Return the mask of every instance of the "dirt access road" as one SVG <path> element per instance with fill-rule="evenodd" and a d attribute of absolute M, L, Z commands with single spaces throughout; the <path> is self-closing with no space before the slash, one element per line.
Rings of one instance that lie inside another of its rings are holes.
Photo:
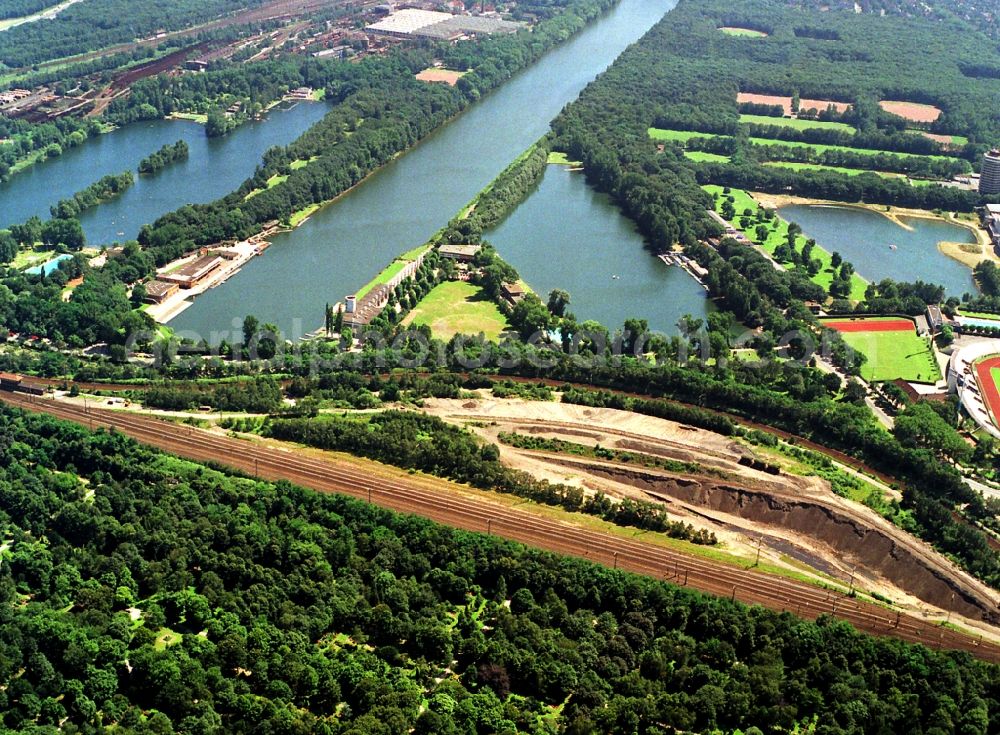
<path fill-rule="evenodd" d="M 1000 662 L 1000 646 L 980 638 L 804 583 L 688 555 L 638 538 L 625 538 L 541 517 L 528 511 L 475 497 L 475 493 L 445 481 L 390 471 L 372 463 L 372 469 L 350 462 L 300 455 L 288 449 L 266 446 L 148 417 L 98 409 L 87 410 L 56 401 L 0 391 L 0 401 L 31 411 L 40 411 L 96 429 L 114 429 L 144 443 L 195 461 L 214 461 L 269 480 L 283 479 L 318 491 L 351 495 L 399 512 L 411 513 L 464 530 L 490 533 L 558 553 L 570 555 L 715 594 L 813 619 L 823 614 L 834 615 L 867 632 L 925 644 L 935 648 L 961 649 L 987 661 Z"/>

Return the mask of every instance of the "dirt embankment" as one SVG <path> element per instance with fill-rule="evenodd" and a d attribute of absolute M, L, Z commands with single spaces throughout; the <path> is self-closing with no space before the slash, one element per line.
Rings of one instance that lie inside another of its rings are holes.
<path fill-rule="evenodd" d="M 770 493 L 702 479 L 677 478 L 656 472 L 601 463 L 558 460 L 560 464 L 574 466 L 591 474 L 638 488 L 655 498 L 667 497 L 753 522 L 811 536 L 812 540 L 857 565 L 893 581 L 895 585 L 927 603 L 971 618 L 993 623 L 1000 622 L 997 606 L 991 595 L 958 578 L 949 570 L 902 541 L 820 502 L 783 497 Z"/>

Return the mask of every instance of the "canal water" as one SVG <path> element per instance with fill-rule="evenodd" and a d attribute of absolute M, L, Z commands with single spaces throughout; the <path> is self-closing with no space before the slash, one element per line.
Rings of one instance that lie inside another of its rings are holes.
<path fill-rule="evenodd" d="M 131 124 L 65 151 L 63 155 L 32 166 L 0 185 L 0 227 L 22 222 L 34 215 L 48 220 L 50 206 L 82 189 L 106 175 L 132 170 L 137 182 L 120 197 L 85 212 L 80 218 L 89 245 L 100 245 L 135 238 L 141 226 L 186 204 L 210 202 L 234 190 L 250 176 L 268 148 L 290 143 L 321 118 L 330 109 L 326 103 L 300 103 L 288 109 L 273 109 L 264 120 L 247 123 L 223 138 L 207 138 L 203 126 L 193 122 L 160 120 Z M 150 154 L 182 138 L 189 146 L 189 159 L 171 165 L 151 177 L 137 174 L 138 163 Z"/>
<path fill-rule="evenodd" d="M 378 171 L 354 191 L 321 210 L 295 231 L 277 236 L 265 256 L 254 259 L 224 285 L 207 292 L 169 323 L 179 334 L 215 341 L 235 338 L 234 327 L 249 313 L 276 324 L 288 338 L 294 339 L 322 325 L 325 304 L 338 302 L 364 284 L 397 255 L 426 241 L 516 157 L 548 130 L 549 123 L 584 87 L 676 4 L 676 0 L 623 0 L 619 5 L 410 150 Z M 648 254 L 636 252 L 636 261 L 649 260 Z M 586 260 L 590 253 L 575 253 L 574 257 Z M 525 269 L 524 276 L 531 282 L 532 274 Z"/>
<path fill-rule="evenodd" d="M 867 210 L 847 207 L 806 205 L 791 205 L 779 208 L 778 213 L 784 220 L 798 223 L 806 236 L 813 238 L 826 250 L 839 253 L 852 264 L 860 275 L 871 282 L 889 278 L 898 281 L 912 282 L 919 280 L 944 286 L 948 295 L 960 297 L 965 293 L 976 293 L 971 269 L 939 252 L 938 242 L 976 243 L 975 235 L 966 228 L 946 222 L 916 218 L 901 218 L 912 230 L 902 227 L 883 215 Z"/>
<path fill-rule="evenodd" d="M 550 165 L 536 190 L 510 215 L 485 237 L 544 300 L 552 289 L 561 288 L 571 295 L 570 309 L 579 321 L 596 320 L 611 329 L 621 326 L 628 317 L 647 318 L 651 329 L 676 335 L 678 319 L 686 315 L 704 319 L 711 303 L 704 288 L 680 267 L 666 265 L 644 248 L 644 240 L 635 227 L 606 196 L 589 187 L 582 173 L 560 166 Z"/>

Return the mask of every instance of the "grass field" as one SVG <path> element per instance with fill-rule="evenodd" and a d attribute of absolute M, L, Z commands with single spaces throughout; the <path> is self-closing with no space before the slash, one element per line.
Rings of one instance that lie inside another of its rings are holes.
<path fill-rule="evenodd" d="M 811 280 L 828 291 L 834 277 L 831 253 L 823 248 L 820 243 L 813 250 L 812 257 L 821 261 L 822 268 Z M 777 226 L 769 231 L 767 239 L 760 244 L 763 250 L 773 257 L 778 245 L 787 241 L 788 223 L 778 217 Z M 756 213 L 758 204 L 748 192 L 735 188 L 730 190 L 737 216 L 733 226 L 739 227 L 739 219 L 746 208 Z M 850 300 L 862 301 L 868 282 L 856 273 L 851 278 Z M 719 194 L 716 202 L 717 212 L 721 209 L 723 187 L 711 185 L 701 187 L 711 194 Z M 796 249 L 800 251 L 808 238 L 800 234 L 796 241 Z M 756 243 L 755 221 L 745 234 Z M 790 263 L 782 263 L 787 267 L 792 267 Z"/>
<path fill-rule="evenodd" d="M 906 179 L 911 186 L 926 186 L 942 183 L 937 181 L 922 179 L 908 179 L 904 175 L 890 172 L 886 172 L 869 169 L 859 169 L 808 163 L 775 161 L 777 162 L 765 162 L 763 165 L 802 171 L 825 171 L 853 176 L 868 173 L 887 178 L 899 178 Z"/>
<path fill-rule="evenodd" d="M 317 211 L 321 205 L 317 204 L 313 204 L 292 214 L 288 221 L 293 228 L 297 226 L 303 221 Z"/>
<path fill-rule="evenodd" d="M 21 250 L 17 254 L 12 262 L 9 264 L 12 269 L 20 270 L 39 265 L 53 258 L 57 253 L 53 250 L 40 251 L 32 250 Z"/>
<path fill-rule="evenodd" d="M 702 151 L 687 151 L 683 154 L 689 159 L 696 162 L 729 163 L 731 157 Z"/>
<path fill-rule="evenodd" d="M 508 326 L 507 320 L 497 307 L 478 286 L 459 281 L 449 281 L 437 285 L 417 304 L 404 321 L 404 325 L 426 325 L 430 327 L 434 336 L 446 340 L 459 333 L 468 334 L 484 333 L 487 338 L 495 340 Z"/>
<path fill-rule="evenodd" d="M 647 131 L 650 137 L 656 140 L 684 143 L 693 138 L 703 138 L 724 137 L 711 134 L 688 131 L 669 130 L 650 127 Z"/>
<path fill-rule="evenodd" d="M 848 146 L 829 145 L 753 137 L 749 137 L 749 142 L 754 145 L 761 146 L 781 146 L 793 148 L 812 148 L 818 153 L 830 151 L 848 152 L 868 156 L 874 156 L 885 154 L 916 158 L 928 158 L 934 160 L 954 160 L 955 157 L 940 154 L 928 155 L 907 154 L 898 152 L 856 148 Z M 654 128 L 650 127 L 647 132 L 654 140 L 683 143 L 693 138 L 728 138 L 731 137 L 690 131 L 682 131 Z M 778 118 L 767 118 L 773 120 Z"/>
<path fill-rule="evenodd" d="M 559 151 L 550 151 L 548 155 L 547 163 L 555 165 L 566 165 L 572 167 L 578 167 L 582 166 L 582 163 L 578 161 L 573 161 L 569 159 L 566 153 Z"/>
<path fill-rule="evenodd" d="M 882 176 L 890 176 L 886 173 L 867 169 L 857 169 L 835 166 L 828 166 L 820 164 L 794 162 L 776 161 L 766 163 L 763 165 L 774 167 L 785 168 L 800 171 L 825 171 L 850 175 L 859 175 L 865 173 L 872 173 Z"/>
<path fill-rule="evenodd" d="M 727 35 L 736 37 L 751 38 L 764 38 L 768 36 L 768 34 L 762 31 L 752 29 L 736 27 L 721 27 L 717 29 Z"/>
<path fill-rule="evenodd" d="M 970 318 L 974 318 L 987 320 L 1000 321 L 1000 314 L 983 312 L 968 311 L 963 309 L 956 311 L 958 315 Z"/>
<path fill-rule="evenodd" d="M 801 130 L 812 129 L 840 130 L 854 134 L 857 130 L 852 126 L 845 123 L 830 121 L 823 121 L 807 119 L 776 117 L 760 115 L 740 114 L 740 123 L 747 124 L 770 125 L 786 127 Z"/>
<path fill-rule="evenodd" d="M 376 286 L 388 283 L 393 278 L 409 264 L 413 261 L 423 252 L 431 247 L 426 244 L 414 248 L 399 256 L 394 260 L 356 293 L 357 298 L 360 299 Z"/>
<path fill-rule="evenodd" d="M 929 340 L 918 336 L 913 329 L 902 331 L 862 331 L 841 333 L 843 340 L 854 349 L 865 355 L 867 359 L 861 370 L 861 376 L 867 381 L 883 381 L 901 378 L 913 382 L 934 383 L 941 379 L 940 369 L 932 351 Z M 857 321 L 871 323 L 881 321 L 876 318 Z"/>

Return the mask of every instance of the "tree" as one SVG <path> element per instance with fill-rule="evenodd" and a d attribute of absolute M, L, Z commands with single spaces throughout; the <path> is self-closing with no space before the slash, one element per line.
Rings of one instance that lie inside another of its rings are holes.
<path fill-rule="evenodd" d="M 259 327 L 259 321 L 254 315 L 247 315 L 244 320 L 242 325 L 243 345 L 245 347 L 249 346 L 257 335 Z"/>
<path fill-rule="evenodd" d="M 80 250 L 86 245 L 86 239 L 82 227 L 78 219 L 74 218 L 67 219 L 53 218 L 43 224 L 41 230 L 41 239 L 44 244 L 51 247 L 63 246 L 71 250 Z"/>
<path fill-rule="evenodd" d="M 553 289 L 549 294 L 547 307 L 551 314 L 560 318 L 564 316 L 566 308 L 570 303 L 570 296 L 565 290 L 559 289 Z"/>
<path fill-rule="evenodd" d="M 343 332 L 344 315 L 343 306 L 339 305 L 335 316 L 333 328 L 333 333 L 339 334 Z"/>

